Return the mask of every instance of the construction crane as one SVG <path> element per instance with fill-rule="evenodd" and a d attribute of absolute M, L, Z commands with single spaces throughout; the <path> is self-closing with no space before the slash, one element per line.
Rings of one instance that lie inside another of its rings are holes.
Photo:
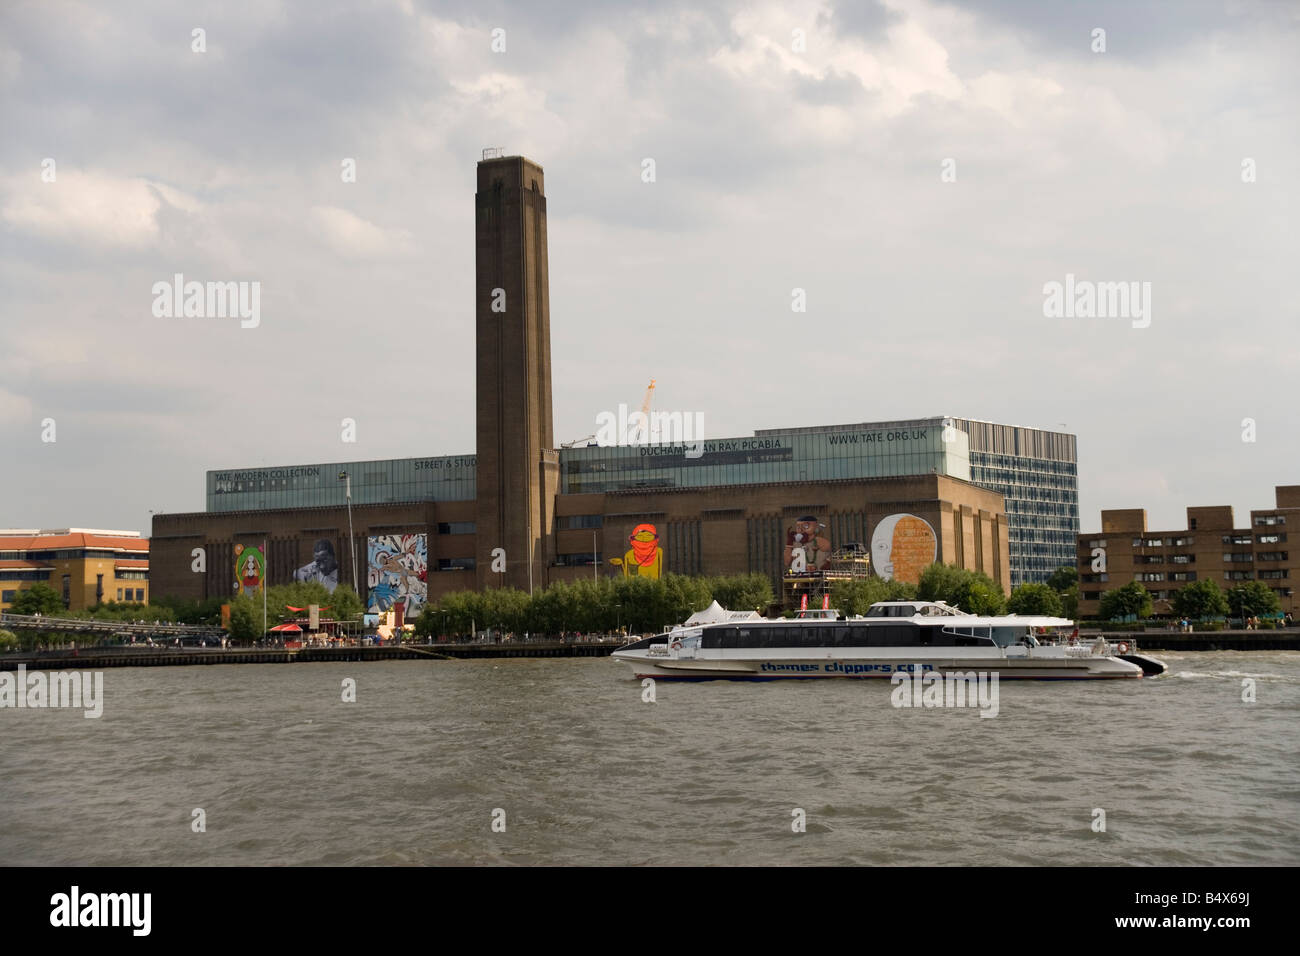
<path fill-rule="evenodd" d="M 646 391 L 640 411 L 646 423 L 645 427 L 646 431 L 645 436 L 645 441 L 654 441 L 650 434 L 650 412 L 656 381 L 655 379 L 651 379 Z M 628 433 L 624 440 L 629 443 L 634 436 L 636 431 L 635 426 L 630 425 Z"/>
<path fill-rule="evenodd" d="M 572 448 L 583 442 L 586 442 L 596 437 L 594 433 L 585 437 L 560 444 L 562 448 Z"/>

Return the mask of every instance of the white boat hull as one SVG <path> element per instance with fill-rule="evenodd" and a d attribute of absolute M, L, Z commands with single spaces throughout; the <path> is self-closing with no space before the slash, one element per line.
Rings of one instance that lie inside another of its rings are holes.
<path fill-rule="evenodd" d="M 1000 679 L 1130 679 L 1143 677 L 1142 667 L 1109 656 L 1049 657 L 918 658 L 914 654 L 910 659 L 873 657 L 808 659 L 764 659 L 676 657 L 639 651 L 616 651 L 612 657 L 630 665 L 637 678 L 692 680 L 765 680 L 788 679 L 891 679 L 894 674 L 931 671 L 943 674 L 977 672 L 998 673 Z"/>

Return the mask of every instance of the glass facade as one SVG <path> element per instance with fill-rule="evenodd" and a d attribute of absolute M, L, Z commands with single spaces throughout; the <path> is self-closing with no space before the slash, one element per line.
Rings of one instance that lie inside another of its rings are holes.
<path fill-rule="evenodd" d="M 338 477 L 342 471 L 350 474 L 353 503 L 358 505 L 393 502 L 473 500 L 476 496 L 476 458 L 470 455 L 355 462 L 348 462 L 207 472 L 206 499 L 208 512 L 232 512 L 346 505 L 346 482 Z"/>
<path fill-rule="evenodd" d="M 1012 586 L 1045 581 L 1057 567 L 1075 565 L 1079 527 L 1076 435 L 966 419 L 937 416 L 932 418 L 849 426 L 823 426 L 791 430 L 795 435 L 843 433 L 863 429 L 939 429 L 952 438 L 954 430 L 968 438 L 969 474 L 946 473 L 1003 495 L 1007 515 Z M 756 436 L 775 434 L 760 430 Z"/>
<path fill-rule="evenodd" d="M 702 487 L 780 482 L 809 482 L 853 478 L 890 477 L 935 473 L 970 481 L 970 463 L 966 436 L 959 432 L 944 437 L 942 423 L 893 428 L 851 427 L 826 433 L 760 432 L 751 437 L 707 440 L 696 446 L 645 445 L 564 449 L 560 452 L 561 493 L 593 493 L 636 488 Z"/>

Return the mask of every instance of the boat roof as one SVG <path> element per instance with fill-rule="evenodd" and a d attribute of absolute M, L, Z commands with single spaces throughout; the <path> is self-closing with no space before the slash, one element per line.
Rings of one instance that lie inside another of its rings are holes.
<path fill-rule="evenodd" d="M 871 605 L 867 616 L 857 616 L 845 619 L 857 623 L 875 623 L 905 621 L 939 626 L 1065 628 L 1074 626 L 1075 622 L 1069 619 L 1036 615 L 974 615 L 941 601 L 904 601 L 875 602 Z M 712 627 L 722 625 L 770 625 L 806 624 L 839 621 L 838 611 L 809 608 L 792 618 L 765 619 L 750 611 L 743 617 L 704 619 L 689 619 L 682 627 Z M 877 609 L 911 609 L 911 614 L 871 614 Z M 704 618 L 703 613 L 692 618 Z M 723 614 L 736 614 L 723 610 Z"/>

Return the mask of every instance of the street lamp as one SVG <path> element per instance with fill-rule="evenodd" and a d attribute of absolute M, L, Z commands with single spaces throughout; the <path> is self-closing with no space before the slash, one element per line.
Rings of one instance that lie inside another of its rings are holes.
<path fill-rule="evenodd" d="M 356 551 L 356 542 L 353 530 L 350 485 L 350 474 L 346 471 L 339 471 L 338 479 L 346 482 L 346 494 L 349 528 L 349 537 L 351 545 L 353 580 L 354 589 L 360 598 L 360 589 L 357 574 Z"/>

